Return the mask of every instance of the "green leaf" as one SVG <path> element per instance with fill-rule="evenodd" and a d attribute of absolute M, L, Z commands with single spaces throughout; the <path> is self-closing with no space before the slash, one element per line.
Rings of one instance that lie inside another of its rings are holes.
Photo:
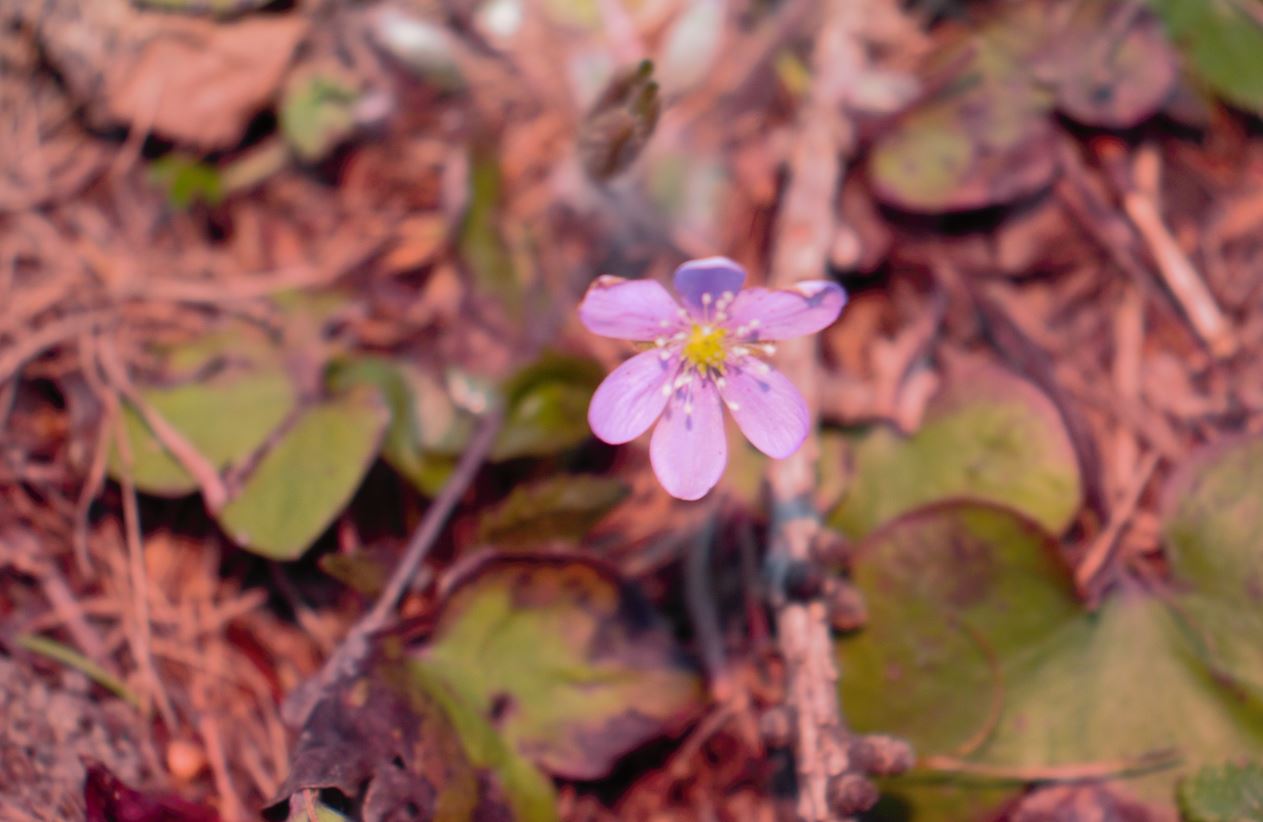
<path fill-rule="evenodd" d="M 222 201 L 224 192 L 219 172 L 216 167 L 193 156 L 173 151 L 151 162 L 147 173 L 152 184 L 164 190 L 169 204 L 174 208 L 184 210 L 194 205 L 216 206 Z"/>
<path fill-rule="evenodd" d="M 250 457 L 289 415 L 296 405 L 296 391 L 287 375 L 277 367 L 256 371 L 233 369 L 201 381 L 170 387 L 141 388 L 140 396 L 198 452 L 221 471 Z M 132 458 L 131 473 L 137 488 L 147 493 L 165 496 L 181 496 L 197 491 L 197 483 L 153 435 L 136 410 L 125 403 L 122 410 L 122 422 Z M 112 477 L 119 478 L 123 475 L 124 461 L 116 446 L 111 452 L 107 466 Z"/>
<path fill-rule="evenodd" d="M 858 547 L 853 578 L 869 604 L 870 618 L 865 631 L 837 642 L 841 697 L 856 731 L 880 731 L 908 737 L 922 759 L 940 757 L 1017 772 L 1107 762 L 1134 765 L 1121 787 L 1144 801 L 1170 805 L 1176 779 L 1203 764 L 1258 751 L 1263 743 L 1263 710 L 1205 667 L 1179 614 L 1159 599 L 1127 588 L 1108 600 L 1097 615 L 1080 611 L 1053 539 L 1035 524 L 1005 509 L 960 502 L 920 510 L 877 531 Z M 969 819 L 1006 798 L 993 779 L 983 780 L 959 766 L 951 778 L 923 771 L 890 782 L 891 790 L 913 806 L 916 820 Z M 1179 768 L 1150 768 L 1152 753 L 1170 749 L 1180 755 Z"/>
<path fill-rule="evenodd" d="M 979 499 L 1009 505 L 1058 534 L 1072 522 L 1082 499 L 1082 484 L 1073 445 L 1052 402 L 1029 382 L 997 369 L 979 369 L 950 375 L 948 383 L 931 401 L 919 431 L 906 437 L 884 426 L 872 429 L 853 439 L 851 485 L 839 506 L 830 515 L 830 524 L 851 537 L 860 538 L 887 521 L 920 506 L 950 498 Z"/>
<path fill-rule="evenodd" d="M 503 177 L 495 152 L 479 147 L 471 153 L 469 176 L 469 204 L 458 234 L 458 250 L 460 258 L 472 273 L 474 282 L 480 291 L 499 300 L 515 319 L 522 311 L 523 289 L 512 253 L 499 222 L 503 201 Z"/>
<path fill-rule="evenodd" d="M 430 644 L 419 657 L 421 664 L 493 722 L 508 743 L 545 769 L 571 778 L 594 779 L 606 775 L 620 756 L 656 736 L 676 731 L 700 708 L 701 681 L 669 633 L 639 596 L 606 567 L 579 555 L 495 555 L 462 576 L 450 590 L 437 619 Z"/>
<path fill-rule="evenodd" d="M 488 720 L 467 698 L 434 673 L 423 663 L 414 661 L 410 667 L 411 676 L 425 694 L 440 706 L 460 739 L 466 755 L 474 766 L 492 771 L 502 783 L 515 818 L 524 822 L 557 820 L 556 801 L 552 784 L 531 762 L 512 748 Z"/>
<path fill-rule="evenodd" d="M 631 488 L 621 480 L 597 475 L 561 475 L 528 485 L 519 486 L 502 502 L 482 514 L 478 527 L 478 540 L 504 547 L 546 543 L 557 540 L 578 541 L 607 513 L 628 496 Z"/>
<path fill-rule="evenodd" d="M 321 159 L 352 134 L 355 126 L 354 106 L 360 96 L 355 88 L 336 77 L 316 73 L 289 84 L 284 93 L 279 108 L 279 122 L 281 133 L 299 158 L 305 162 L 313 162 Z"/>
<path fill-rule="evenodd" d="M 505 386 L 506 417 L 504 425 L 491 453 L 491 459 L 498 461 L 528 456 L 545 456 L 568 449 L 586 440 L 590 435 L 587 419 L 587 410 L 592 394 L 605 375 L 601 366 L 593 360 L 555 354 L 547 354 L 511 378 Z"/>
<path fill-rule="evenodd" d="M 1263 532 L 1263 438 L 1253 437 L 1213 445 L 1196 454 L 1171 480 L 1166 491 L 1163 533 L 1173 576 L 1182 584 L 1178 598 L 1183 612 L 1203 644 L 1203 651 L 1218 669 L 1263 698 L 1263 615 L 1263 556 L 1259 550 L 1259 534 Z"/>
<path fill-rule="evenodd" d="M 1241 764 L 1229 763 L 1218 766 L 1206 766 L 1180 783 L 1179 802 L 1183 819 L 1187 822 L 1256 822 L 1263 819 L 1263 768 L 1254 761 Z"/>
<path fill-rule="evenodd" d="M 1150 6 L 1162 19 L 1172 39 L 1182 51 L 1190 66 L 1205 83 L 1232 104 L 1257 114 L 1263 113 L 1263 22 L 1257 4 L 1251 0 L 1148 0 Z"/>
<path fill-rule="evenodd" d="M 309 407 L 267 452 L 247 478 L 237 495 L 219 512 L 218 519 L 225 532 L 247 549 L 274 559 L 296 559 L 320 535 L 351 498 L 375 457 L 390 415 L 376 390 L 360 390 Z"/>
<path fill-rule="evenodd" d="M 387 358 L 370 356 L 335 362 L 330 368 L 325 381 L 332 392 L 337 393 L 355 386 L 370 385 L 379 389 L 389 408 L 392 419 L 383 442 L 383 458 L 425 495 L 434 495 L 441 489 L 454 467 L 456 459 L 468 438 L 471 429 L 469 417 L 457 410 L 448 393 L 436 378 L 408 364 Z"/>

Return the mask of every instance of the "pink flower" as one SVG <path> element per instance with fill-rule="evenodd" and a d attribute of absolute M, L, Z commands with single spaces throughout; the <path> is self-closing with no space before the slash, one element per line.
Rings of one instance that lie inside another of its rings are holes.
<path fill-rule="evenodd" d="M 595 436 L 611 444 L 623 444 L 643 434 L 659 418 L 650 443 L 651 462 L 658 478 L 670 495 L 687 500 L 698 500 L 716 485 L 727 462 L 727 446 L 721 404 L 726 405 L 744 435 L 757 449 L 776 459 L 787 457 L 798 449 L 808 433 L 809 416 L 801 393 L 782 375 L 761 358 L 774 354 L 774 341 L 818 332 L 836 320 L 847 298 L 841 287 L 828 281 L 805 281 L 788 290 L 741 289 L 747 275 L 739 265 L 722 256 L 688 262 L 675 270 L 674 285 L 683 305 L 656 281 L 602 276 L 592 284 L 579 307 L 580 318 L 589 330 L 602 336 L 651 343 L 653 348 L 637 354 L 610 373 L 592 397 L 588 417 Z"/>

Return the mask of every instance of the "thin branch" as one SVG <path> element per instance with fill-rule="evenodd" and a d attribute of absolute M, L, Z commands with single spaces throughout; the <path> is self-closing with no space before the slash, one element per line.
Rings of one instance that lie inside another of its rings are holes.
<path fill-rule="evenodd" d="M 386 626 L 458 501 L 462 497 L 490 452 L 503 421 L 503 411 L 494 408 L 486 414 L 452 475 L 427 510 L 425 516 L 411 538 L 403 556 L 372 609 L 355 624 L 315 676 L 303 683 L 290 694 L 282 708 L 284 718 L 292 727 L 300 727 L 320 699 L 322 692 L 329 684 L 352 672 L 368 652 L 368 637 Z"/>

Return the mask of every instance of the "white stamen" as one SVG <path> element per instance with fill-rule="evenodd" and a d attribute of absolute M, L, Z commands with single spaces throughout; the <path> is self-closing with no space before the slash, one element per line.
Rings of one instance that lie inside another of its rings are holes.
<path fill-rule="evenodd" d="M 655 338 L 655 346 L 662 349 L 666 344 L 666 339 L 662 337 Z"/>
<path fill-rule="evenodd" d="M 758 318 L 750 319 L 749 326 L 752 330 L 761 327 L 761 322 Z"/>
<path fill-rule="evenodd" d="M 703 305 L 709 306 L 713 298 L 711 292 L 707 292 L 702 294 L 702 299 Z"/>
<path fill-rule="evenodd" d="M 686 416 L 691 416 L 693 410 L 693 406 L 691 401 L 686 401 L 684 405 L 684 412 Z"/>
<path fill-rule="evenodd" d="M 726 401 L 728 407 L 731 411 L 735 412 L 740 410 L 740 406 L 737 402 L 733 401 Z"/>
<path fill-rule="evenodd" d="M 659 353 L 660 360 L 664 362 L 668 361 L 671 357 L 671 352 L 666 349 L 662 349 Z"/>
<path fill-rule="evenodd" d="M 756 360 L 752 367 L 755 372 L 761 375 L 765 375 L 770 374 L 771 368 L 767 363 Z"/>
<path fill-rule="evenodd" d="M 673 390 L 671 385 L 672 384 L 668 383 L 663 385 L 661 391 L 664 396 L 669 397 Z"/>
<path fill-rule="evenodd" d="M 725 291 L 722 296 L 722 301 L 726 303 L 731 302 L 735 298 L 735 294 L 731 291 Z"/>
<path fill-rule="evenodd" d="M 726 381 L 724 377 L 721 376 L 716 378 L 715 382 L 717 387 L 721 389 L 726 388 Z"/>
<path fill-rule="evenodd" d="M 663 319 L 658 322 L 659 327 L 664 329 L 670 327 L 670 323 L 667 319 Z"/>

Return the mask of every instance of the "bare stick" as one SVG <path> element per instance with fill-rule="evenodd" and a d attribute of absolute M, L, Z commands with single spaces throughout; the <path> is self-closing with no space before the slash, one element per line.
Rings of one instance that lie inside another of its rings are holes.
<path fill-rule="evenodd" d="M 833 202 L 842 173 L 839 157 L 854 149 L 854 134 L 841 113 L 848 83 L 863 70 L 864 52 L 858 37 L 869 2 L 856 0 L 829 4 L 815 44 L 811 93 L 800 114 L 790 162 L 788 187 L 777 223 L 770 285 L 786 288 L 801 280 L 819 278 L 826 269 L 828 255 L 836 230 Z M 791 601 L 773 592 L 777 607 L 778 643 L 786 665 L 789 704 L 796 718 L 796 758 L 799 818 L 813 822 L 837 818 L 830 795 L 832 786 L 850 769 L 849 738 L 842 723 L 827 614 L 821 601 Z M 773 501 L 769 564 L 774 573 L 808 561 L 821 524 L 811 496 L 816 482 L 817 443 L 813 434 L 793 456 L 771 464 L 769 475 Z M 814 338 L 804 338 L 783 343 L 778 364 L 788 378 L 805 392 L 809 407 L 816 409 L 817 358 Z"/>
<path fill-rule="evenodd" d="M 503 421 L 502 411 L 494 408 L 486 414 L 452 475 L 427 510 L 425 516 L 411 538 L 404 554 L 373 608 L 354 625 L 316 676 L 303 683 L 290 694 L 283 707 L 283 717 L 292 726 L 301 726 L 319 700 L 322 690 L 332 682 L 352 672 L 368 651 L 368 636 L 385 627 L 458 501 L 465 492 L 490 451 Z"/>
<path fill-rule="evenodd" d="M 1239 344 L 1231 324 L 1220 308 L 1205 282 L 1174 238 L 1163 220 L 1157 198 L 1161 171 L 1160 158 L 1155 148 L 1151 145 L 1140 148 L 1135 161 L 1132 182 L 1118 180 L 1123 209 L 1146 245 L 1164 282 L 1187 318 L 1195 333 L 1216 357 L 1228 357 L 1236 351 Z"/>

